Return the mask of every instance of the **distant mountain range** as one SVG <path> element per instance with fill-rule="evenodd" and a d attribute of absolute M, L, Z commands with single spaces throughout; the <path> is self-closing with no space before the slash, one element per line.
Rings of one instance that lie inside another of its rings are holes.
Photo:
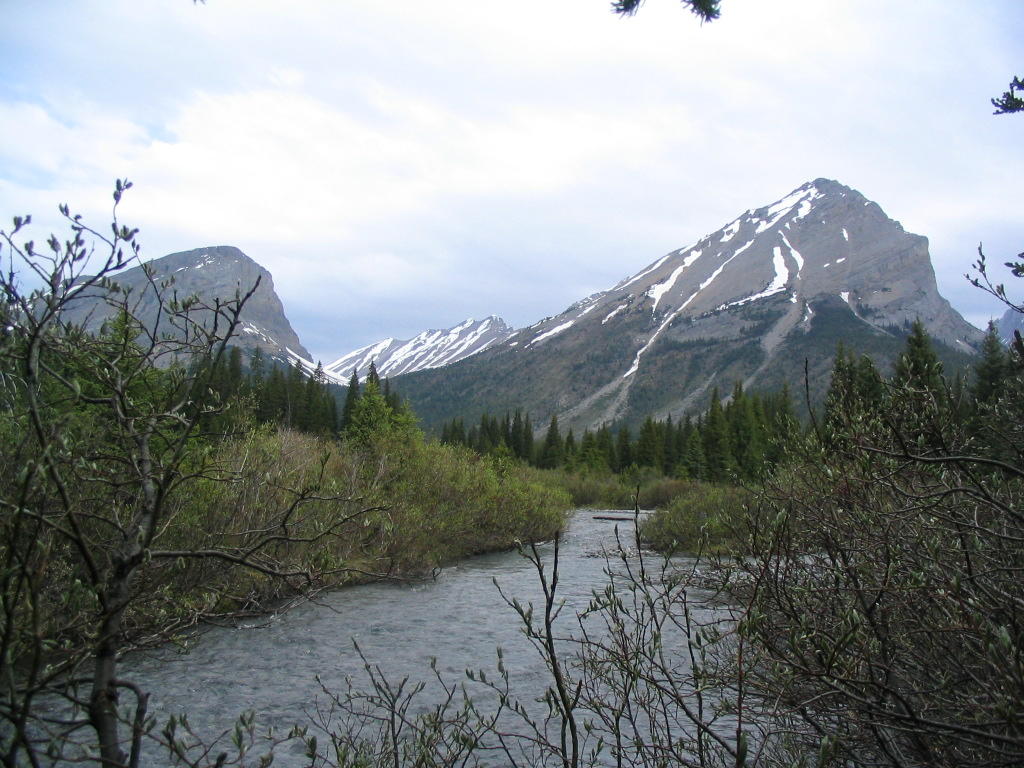
<path fill-rule="evenodd" d="M 786 384 L 802 392 L 805 364 L 812 398 L 819 398 L 827 386 L 832 357 L 839 341 L 886 366 L 900 353 L 907 326 L 919 317 L 951 365 L 964 364 L 983 336 L 939 296 L 925 238 L 908 232 L 860 193 L 831 180 L 817 178 L 771 204 L 749 210 L 692 245 L 668 253 L 611 288 L 578 301 L 560 314 L 515 331 L 497 317 L 467 321 L 448 329 L 426 331 L 409 340 L 388 339 L 344 354 L 323 367 L 330 379 L 345 384 L 354 370 L 363 379 L 371 362 L 411 403 L 428 428 L 455 417 L 474 419 L 482 412 L 522 408 L 542 424 L 554 413 L 567 425 L 582 427 L 608 422 L 633 423 L 647 416 L 679 415 L 704 405 L 713 387 L 725 394 L 738 381 L 748 388 L 773 389 Z M 262 278 L 259 289 L 245 310 L 238 345 L 249 348 L 260 346 L 269 356 L 313 370 L 314 363 L 289 324 L 269 273 L 236 248 L 221 246 L 173 254 L 147 264 L 156 282 L 171 277 L 179 294 L 230 297 Z M 137 294 L 142 322 L 155 315 L 155 294 L 141 266 L 114 278 Z M 83 296 L 76 310 L 79 320 L 96 329 L 105 317 L 103 307 Z"/>
<path fill-rule="evenodd" d="M 325 366 L 325 371 L 335 379 L 346 383 L 354 370 L 361 381 L 365 377 L 372 361 L 381 376 L 393 377 L 408 373 L 440 367 L 454 363 L 505 341 L 515 333 L 501 318 L 491 316 L 479 321 L 471 318 L 449 329 L 424 331 L 409 341 L 389 338 L 346 354 Z"/>

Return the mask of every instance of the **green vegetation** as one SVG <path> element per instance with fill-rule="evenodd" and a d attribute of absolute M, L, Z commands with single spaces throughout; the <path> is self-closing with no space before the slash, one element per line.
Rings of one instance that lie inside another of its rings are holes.
<path fill-rule="evenodd" d="M 516 458 L 544 470 L 539 476 L 544 484 L 565 489 L 575 506 L 628 509 L 638 502 L 641 508 L 658 510 L 643 527 L 644 538 L 663 551 L 742 548 L 743 503 L 750 497 L 736 483 L 757 483 L 785 458 L 787 447 L 799 434 L 788 389 L 768 394 L 748 393 L 737 383 L 724 407 L 716 389 L 712 391 L 706 413 L 678 421 L 645 419 L 634 440 L 628 428 L 621 425 L 615 434 L 606 424 L 593 431 L 585 429 L 578 443 L 570 430 L 563 438 L 556 417 L 552 417 L 543 439 L 534 444 L 530 417 L 517 411 L 500 419 L 484 414 L 468 431 L 460 419 L 443 426 L 441 441 L 469 447 L 484 455 Z"/>
<path fill-rule="evenodd" d="M 777 485 L 800 484 L 801 456 L 823 451 L 830 453 L 849 449 L 851 420 L 870 420 L 897 413 L 900 408 L 939 409 L 946 423 L 921 434 L 907 427 L 905 436 L 920 441 L 942 440 L 944 429 L 958 424 L 975 446 L 984 445 L 993 426 L 986 415 L 1015 372 L 1010 355 L 991 325 L 970 377 L 943 378 L 943 367 L 920 321 L 911 325 L 904 352 L 886 381 L 865 354 L 857 358 L 840 343 L 835 353 L 832 375 L 822 412 L 814 418 L 811 431 L 790 430 L 787 434 L 788 461 L 780 461 L 781 452 L 772 463 L 771 482 Z M 643 527 L 644 538 L 661 551 L 727 551 L 747 554 L 755 547 L 749 529 L 755 492 L 730 485 L 693 484 L 650 518 Z M 723 480 L 730 477 L 743 479 L 756 491 L 758 478 L 750 473 L 736 474 L 737 453 L 757 454 L 757 439 L 733 437 L 731 453 L 713 447 L 730 444 L 723 435 L 737 432 L 735 424 L 730 430 L 723 430 L 724 412 L 713 400 L 704 421 L 706 455 L 724 457 L 732 464 L 706 459 L 705 477 Z"/>

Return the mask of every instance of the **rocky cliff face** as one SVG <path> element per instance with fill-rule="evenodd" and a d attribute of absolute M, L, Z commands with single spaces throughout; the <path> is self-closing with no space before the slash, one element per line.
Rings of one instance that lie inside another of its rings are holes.
<path fill-rule="evenodd" d="M 429 422 L 462 414 L 455 407 L 493 410 L 524 406 L 540 419 L 554 413 L 575 426 L 684 412 L 702 402 L 713 386 L 726 390 L 739 380 L 748 387 L 775 388 L 785 382 L 798 386 L 806 357 L 818 390 L 824 387 L 837 341 L 877 357 L 883 364 L 899 353 L 903 328 L 916 318 L 954 353 L 970 354 L 981 336 L 938 293 L 925 238 L 908 232 L 859 193 L 834 181 L 820 179 L 803 185 L 775 203 L 748 211 L 693 245 L 671 252 L 612 288 L 581 300 L 559 315 L 537 323 L 477 357 L 428 376 L 420 374 L 401 380 L 401 389 Z"/>
<path fill-rule="evenodd" d="M 275 291 L 271 274 L 237 248 L 230 246 L 215 246 L 171 254 L 118 273 L 111 279 L 123 290 L 128 291 L 136 318 L 148 329 L 156 329 L 158 333 L 174 333 L 164 320 L 158 324 L 160 305 L 158 293 L 162 292 L 166 302 L 175 294 L 180 298 L 195 295 L 209 304 L 215 299 L 231 300 L 239 293 L 243 295 L 259 281 L 259 285 L 243 310 L 241 323 L 234 344 L 249 350 L 259 346 L 265 354 L 286 361 L 296 356 L 309 357 L 285 315 L 283 306 Z M 77 297 L 64 317 L 95 333 L 114 312 L 99 291 L 93 290 L 91 295 Z"/>

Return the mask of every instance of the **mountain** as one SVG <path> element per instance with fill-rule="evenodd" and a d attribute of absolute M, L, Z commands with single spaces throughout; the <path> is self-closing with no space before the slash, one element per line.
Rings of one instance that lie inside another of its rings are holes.
<path fill-rule="evenodd" d="M 679 415 L 703 405 L 714 386 L 724 395 L 738 381 L 748 388 L 775 389 L 785 383 L 802 393 L 805 359 L 813 398 L 819 398 L 827 385 L 832 356 L 839 341 L 885 365 L 899 355 L 907 326 L 919 317 L 952 365 L 963 364 L 982 336 L 939 295 L 925 237 L 909 233 L 859 192 L 830 180 L 817 178 L 770 205 L 746 211 L 724 227 L 688 247 L 672 251 L 610 289 L 588 297 L 475 356 L 446 367 L 402 376 L 395 384 L 429 427 L 454 417 L 475 418 L 480 412 L 524 408 L 541 424 L 553 413 L 564 423 L 578 428 L 608 422 L 634 423 L 648 415 Z"/>
<path fill-rule="evenodd" d="M 233 343 L 242 348 L 252 349 L 258 346 L 268 355 L 286 362 L 298 355 L 308 359 L 309 355 L 285 316 L 283 305 L 275 291 L 271 274 L 237 248 L 230 246 L 215 246 L 171 254 L 114 274 L 111 279 L 123 289 L 129 291 L 135 316 L 145 328 L 152 329 L 160 316 L 157 286 L 164 285 L 165 301 L 173 294 L 183 298 L 193 294 L 210 303 L 215 299 L 232 299 L 239 291 L 244 294 L 259 280 L 259 286 L 244 307 L 237 335 Z M 115 313 L 105 300 L 107 293 L 98 287 L 74 295 L 74 300 L 64 315 L 64 320 L 84 325 L 87 330 L 95 332 Z M 161 320 L 158 333 L 174 333 L 165 320 Z"/>
<path fill-rule="evenodd" d="M 1012 344 L 1017 330 L 1024 336 L 1024 314 L 1008 308 L 997 324 L 998 333 L 1005 343 Z"/>
<path fill-rule="evenodd" d="M 354 369 L 360 379 L 365 378 L 372 360 L 380 375 L 392 377 L 417 371 L 445 366 L 459 361 L 505 341 L 515 333 L 501 318 L 491 316 L 479 321 L 470 318 L 451 328 L 440 330 L 428 330 L 407 341 L 389 338 L 346 354 L 324 367 L 325 373 L 345 384 Z"/>

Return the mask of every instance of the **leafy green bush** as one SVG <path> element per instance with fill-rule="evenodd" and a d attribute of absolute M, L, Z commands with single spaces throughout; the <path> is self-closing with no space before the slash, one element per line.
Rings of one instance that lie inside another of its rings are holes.
<path fill-rule="evenodd" d="M 691 481 L 676 495 L 667 508 L 656 511 L 642 524 L 641 535 L 653 548 L 664 552 L 687 551 L 743 551 L 746 537 L 744 530 L 747 508 L 754 495 L 744 488 Z"/>
<path fill-rule="evenodd" d="M 613 474 L 577 473 L 555 470 L 544 471 L 545 481 L 563 488 L 570 496 L 575 507 L 629 508 L 633 506 L 632 491 Z"/>
<path fill-rule="evenodd" d="M 384 467 L 369 496 L 387 506 L 380 519 L 384 555 L 399 572 L 414 572 L 435 567 L 467 555 L 513 547 L 519 541 L 534 541 L 553 537 L 564 523 L 564 512 L 572 505 L 568 494 L 534 479 L 528 469 L 511 460 L 482 457 L 466 448 L 417 440 L 393 447 L 386 455 L 376 454 L 376 467 Z"/>

